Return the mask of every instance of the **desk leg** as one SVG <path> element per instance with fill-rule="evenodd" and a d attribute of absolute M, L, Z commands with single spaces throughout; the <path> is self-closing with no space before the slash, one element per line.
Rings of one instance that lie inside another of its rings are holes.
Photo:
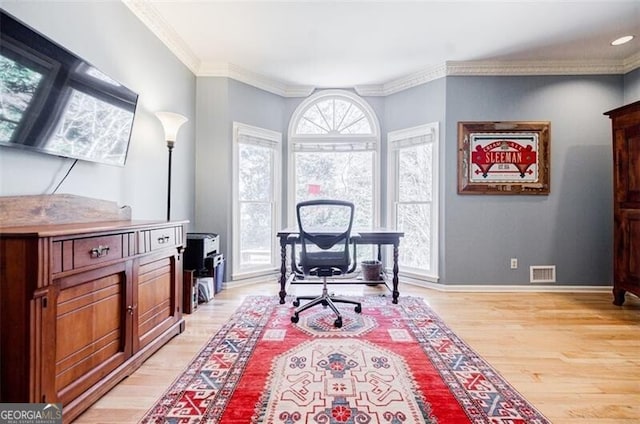
<path fill-rule="evenodd" d="M 286 290 L 285 291 L 287 279 L 286 278 L 286 247 L 287 245 L 286 240 L 283 236 L 280 240 L 281 257 L 280 278 L 280 289 L 279 294 L 280 300 L 279 304 L 285 304 Z"/>
<path fill-rule="evenodd" d="M 399 295 L 398 286 L 398 271 L 399 273 L 398 258 L 399 252 L 398 243 L 394 243 L 393 246 L 393 296 L 392 303 L 397 304 Z"/>

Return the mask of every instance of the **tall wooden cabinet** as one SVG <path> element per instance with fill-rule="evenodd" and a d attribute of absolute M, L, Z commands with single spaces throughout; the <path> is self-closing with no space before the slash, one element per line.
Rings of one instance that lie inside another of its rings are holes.
<path fill-rule="evenodd" d="M 626 291 L 640 296 L 640 101 L 604 113 L 611 118 L 613 134 L 614 184 L 614 284 L 613 292 L 614 304 L 620 305 L 624 303 Z"/>
<path fill-rule="evenodd" d="M 182 313 L 182 252 L 184 248 L 184 222 L 148 222 L 127 220 L 53 223 L 7 227 L 4 219 L 0 228 L 0 322 L 2 329 L 0 336 L 0 402 L 62 403 L 64 420 L 68 423 L 139 366 L 161 346 L 184 329 Z"/>

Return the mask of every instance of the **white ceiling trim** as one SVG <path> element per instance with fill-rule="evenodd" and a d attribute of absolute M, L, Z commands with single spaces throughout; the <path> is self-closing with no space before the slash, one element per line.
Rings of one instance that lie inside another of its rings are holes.
<path fill-rule="evenodd" d="M 623 61 L 624 72 L 623 73 L 625 74 L 630 72 L 636 69 L 640 68 L 640 52 L 637 53 L 627 58 Z"/>
<path fill-rule="evenodd" d="M 386 96 L 447 76 L 514 76 L 557 75 L 584 75 L 625 74 L 640 67 L 640 52 L 621 61 L 492 61 L 480 62 L 472 61 L 446 62 L 382 84 L 362 85 L 353 87 L 360 96 Z M 307 97 L 318 87 L 293 85 L 253 72 L 231 63 L 202 63 L 181 38 L 151 5 L 146 0 L 122 0 L 125 5 L 167 46 L 174 55 L 198 77 L 223 77 L 230 78 L 284 97 Z"/>
<path fill-rule="evenodd" d="M 308 86 L 292 86 L 278 80 L 267 77 L 257 73 L 252 72 L 241 67 L 230 63 L 206 63 L 201 65 L 195 74 L 199 77 L 225 77 L 234 79 L 272 93 L 285 97 L 308 97 L 316 87 Z"/>
<path fill-rule="evenodd" d="M 505 75 L 512 76 L 545 75 L 586 75 L 609 74 L 624 74 L 624 65 L 622 61 L 507 61 L 466 62 L 461 61 L 459 62 L 447 62 L 447 75 L 461 75 L 498 76 Z"/>
<path fill-rule="evenodd" d="M 358 94 L 362 96 L 385 96 L 405 90 L 443 77 L 447 75 L 446 70 L 446 64 L 442 64 L 409 75 L 401 78 L 395 79 L 383 84 L 375 85 L 356 86 L 355 89 Z"/>
<path fill-rule="evenodd" d="M 197 57 L 183 40 L 152 6 L 144 0 L 121 0 L 143 23 L 146 26 L 165 44 L 176 57 L 196 75 L 200 65 L 200 61 Z"/>

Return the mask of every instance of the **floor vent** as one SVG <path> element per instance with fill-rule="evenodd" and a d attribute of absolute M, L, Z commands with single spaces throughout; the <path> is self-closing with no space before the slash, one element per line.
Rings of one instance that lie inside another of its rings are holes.
<path fill-rule="evenodd" d="M 544 265 L 542 266 L 530 266 L 530 283 L 550 283 L 556 282 L 556 265 Z"/>

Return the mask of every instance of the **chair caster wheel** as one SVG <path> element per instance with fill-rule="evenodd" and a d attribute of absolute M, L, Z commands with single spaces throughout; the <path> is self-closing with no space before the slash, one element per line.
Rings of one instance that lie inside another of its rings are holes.
<path fill-rule="evenodd" d="M 295 315 L 291 317 L 291 322 L 294 323 L 294 324 L 299 322 L 299 318 L 298 315 Z"/>
<path fill-rule="evenodd" d="M 300 306 L 300 301 L 296 299 L 296 300 L 293 301 L 293 306 L 296 307 Z"/>
<path fill-rule="evenodd" d="M 355 310 L 356 313 L 360 313 L 362 312 L 362 308 L 361 305 L 356 305 Z"/>
<path fill-rule="evenodd" d="M 334 322 L 335 329 L 336 328 L 341 328 L 342 326 L 342 320 L 341 318 L 337 318 Z"/>

